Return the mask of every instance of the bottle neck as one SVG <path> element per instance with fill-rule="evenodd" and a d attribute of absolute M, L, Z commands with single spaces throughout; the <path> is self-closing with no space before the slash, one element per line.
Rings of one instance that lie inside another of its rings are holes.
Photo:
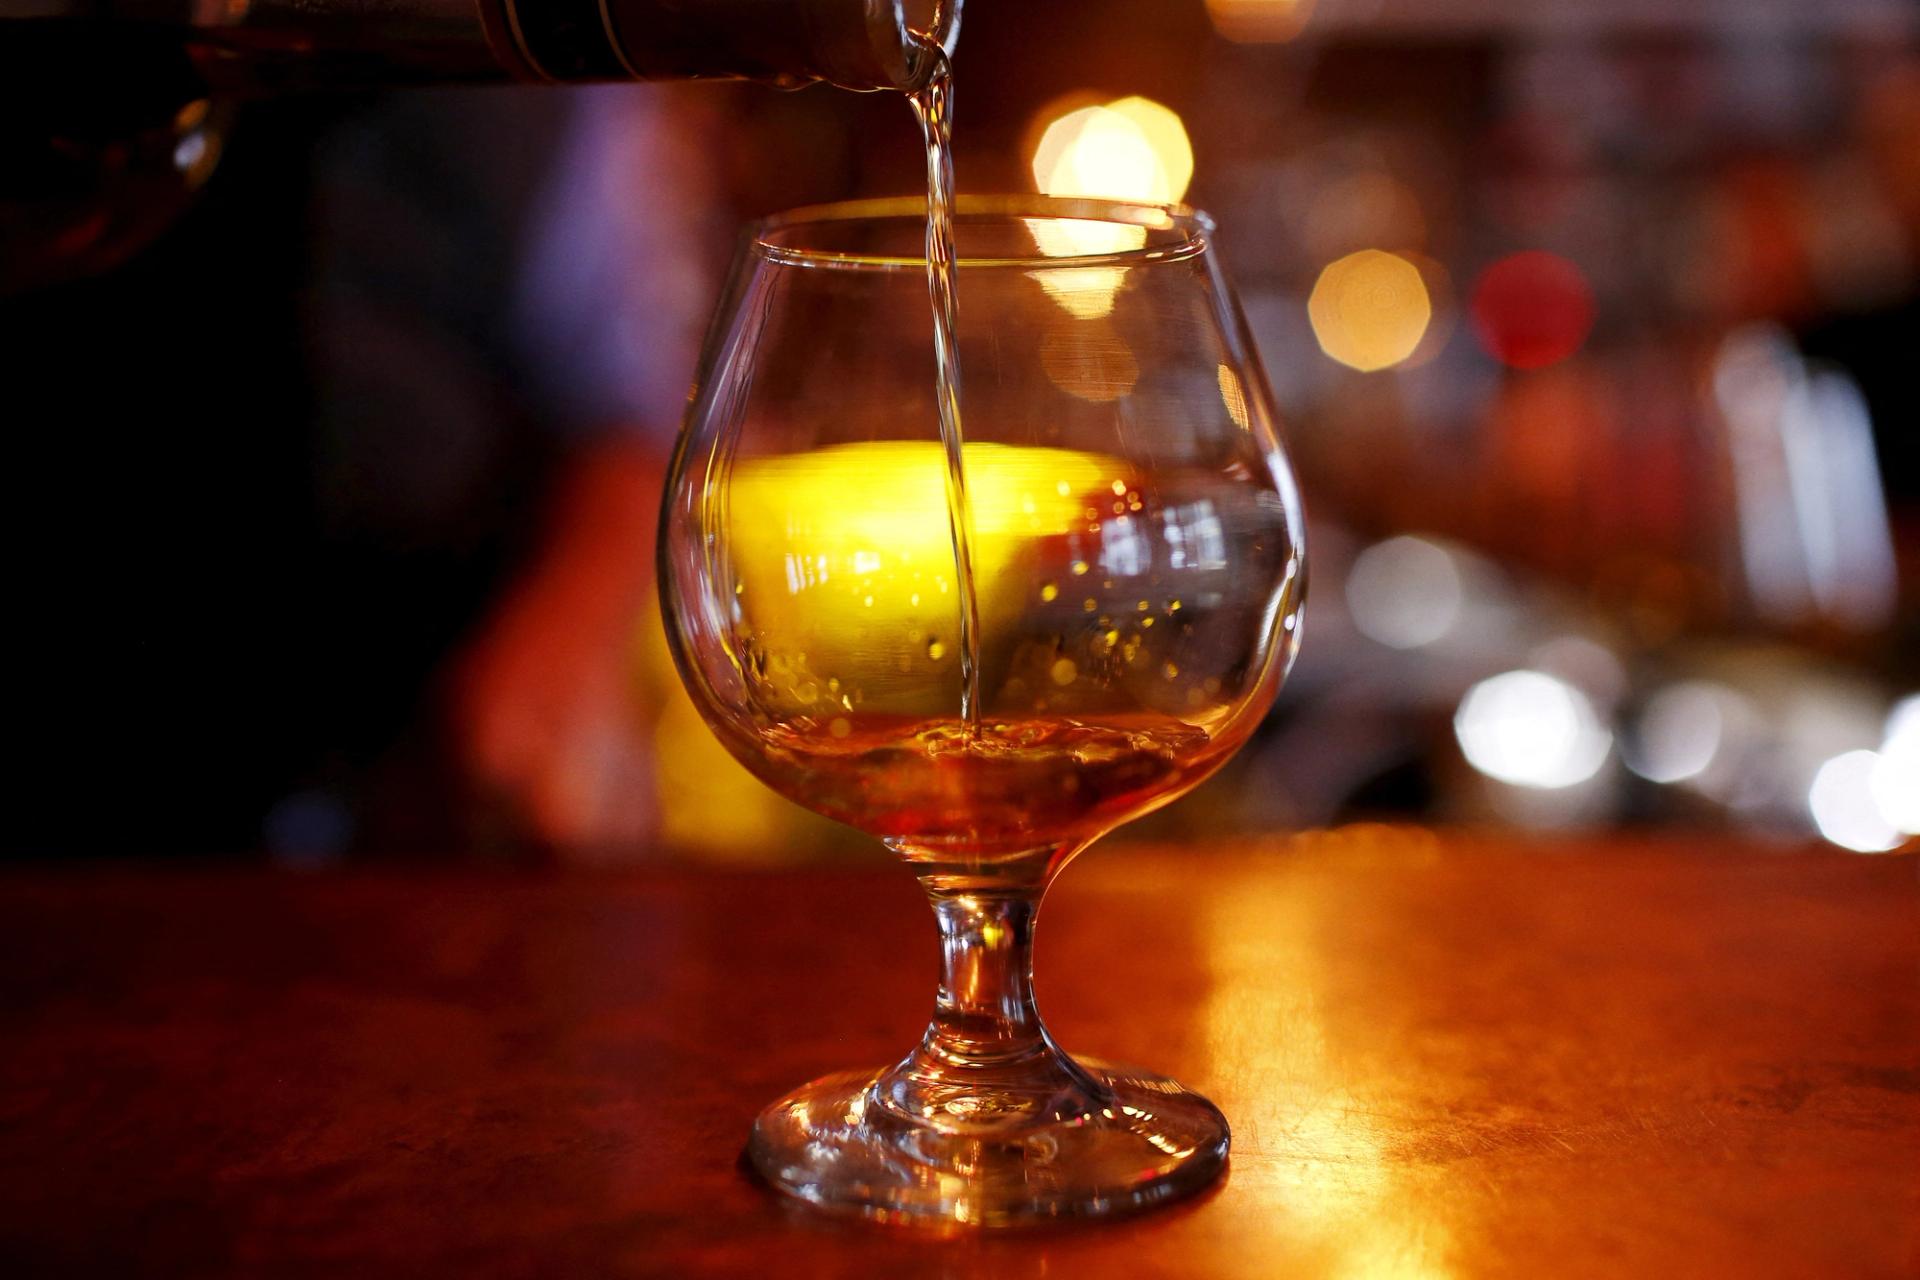
<path fill-rule="evenodd" d="M 960 0 L 20 0 L 25 8 L 8 12 L 39 26 L 135 29 L 183 43 L 211 89 L 252 91 L 513 79 L 552 82 L 725 78 L 757 80 L 792 87 L 821 81 L 856 90 L 917 90 L 931 71 L 920 30 L 950 49 L 957 32 Z M 16 23 L 4 22 L 0 32 L 24 30 Z"/>
<path fill-rule="evenodd" d="M 656 0 L 490 0 L 519 10 L 524 31 L 527 11 L 560 3 L 599 10 L 606 48 L 625 76 L 597 75 L 593 78 L 684 79 L 721 77 L 753 79 L 790 86 L 820 81 L 855 90 L 914 90 L 932 73 L 921 42 L 911 32 L 916 28 L 949 45 L 957 32 L 959 0 L 705 0 L 697 5 Z M 552 60 L 536 45 L 530 48 L 534 61 L 550 68 Z"/>

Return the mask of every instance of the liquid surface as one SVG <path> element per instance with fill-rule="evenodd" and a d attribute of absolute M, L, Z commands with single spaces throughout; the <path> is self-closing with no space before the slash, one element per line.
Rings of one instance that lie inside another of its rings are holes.
<path fill-rule="evenodd" d="M 805 726 L 778 726 L 765 731 L 755 768 L 771 786 L 819 813 L 893 842 L 906 855 L 987 857 L 1009 855 L 1091 838 L 1183 792 L 1229 755 L 1233 745 L 1175 718 L 1139 713 L 1092 722 L 1060 717 L 969 724 L 955 719 L 917 721 L 895 716 L 844 716 Z"/>

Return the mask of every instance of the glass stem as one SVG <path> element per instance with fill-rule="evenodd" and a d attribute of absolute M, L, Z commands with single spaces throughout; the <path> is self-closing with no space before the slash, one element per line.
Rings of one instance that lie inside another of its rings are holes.
<path fill-rule="evenodd" d="M 941 976 L 934 1016 L 922 1044 L 921 1053 L 949 1068 L 1010 1064 L 1052 1050 L 1034 1003 L 1031 978 L 1033 929 L 1039 906 L 1039 891 L 1028 889 L 999 894 L 929 892 L 941 935 Z"/>
<path fill-rule="evenodd" d="M 959 889 L 940 886 L 937 876 L 922 878 L 941 931 L 941 976 L 933 1018 L 920 1044 L 906 1059 L 876 1081 L 875 1092 L 881 1104 L 918 1122 L 950 1130 L 1008 1129 L 1039 1120 L 1088 1113 L 1099 1108 L 1107 1090 L 1056 1047 L 1041 1020 L 1035 1004 L 1031 979 L 1033 931 L 1044 884 Z"/>

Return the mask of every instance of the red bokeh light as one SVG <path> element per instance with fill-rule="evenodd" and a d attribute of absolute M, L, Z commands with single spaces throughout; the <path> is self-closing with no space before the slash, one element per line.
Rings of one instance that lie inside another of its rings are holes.
<path fill-rule="evenodd" d="M 1577 351 L 1591 331 L 1594 319 L 1594 299 L 1585 277 L 1573 263 L 1552 253 L 1537 250 L 1513 254 L 1488 265 L 1474 285 L 1470 306 L 1471 325 L 1486 352 L 1510 367 L 1535 370 L 1556 363 Z"/>

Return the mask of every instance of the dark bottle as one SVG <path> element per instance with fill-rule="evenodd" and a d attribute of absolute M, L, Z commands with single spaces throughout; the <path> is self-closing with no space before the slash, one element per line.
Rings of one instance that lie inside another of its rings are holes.
<path fill-rule="evenodd" d="M 0 293 L 111 266 L 167 224 L 214 165 L 226 102 L 236 98 L 317 89 L 511 81 L 558 82 L 717 78 L 752 79 L 788 87 L 824 82 L 855 90 L 915 90 L 931 72 L 927 38 L 950 49 L 957 33 L 961 0 L 0 0 Z"/>

